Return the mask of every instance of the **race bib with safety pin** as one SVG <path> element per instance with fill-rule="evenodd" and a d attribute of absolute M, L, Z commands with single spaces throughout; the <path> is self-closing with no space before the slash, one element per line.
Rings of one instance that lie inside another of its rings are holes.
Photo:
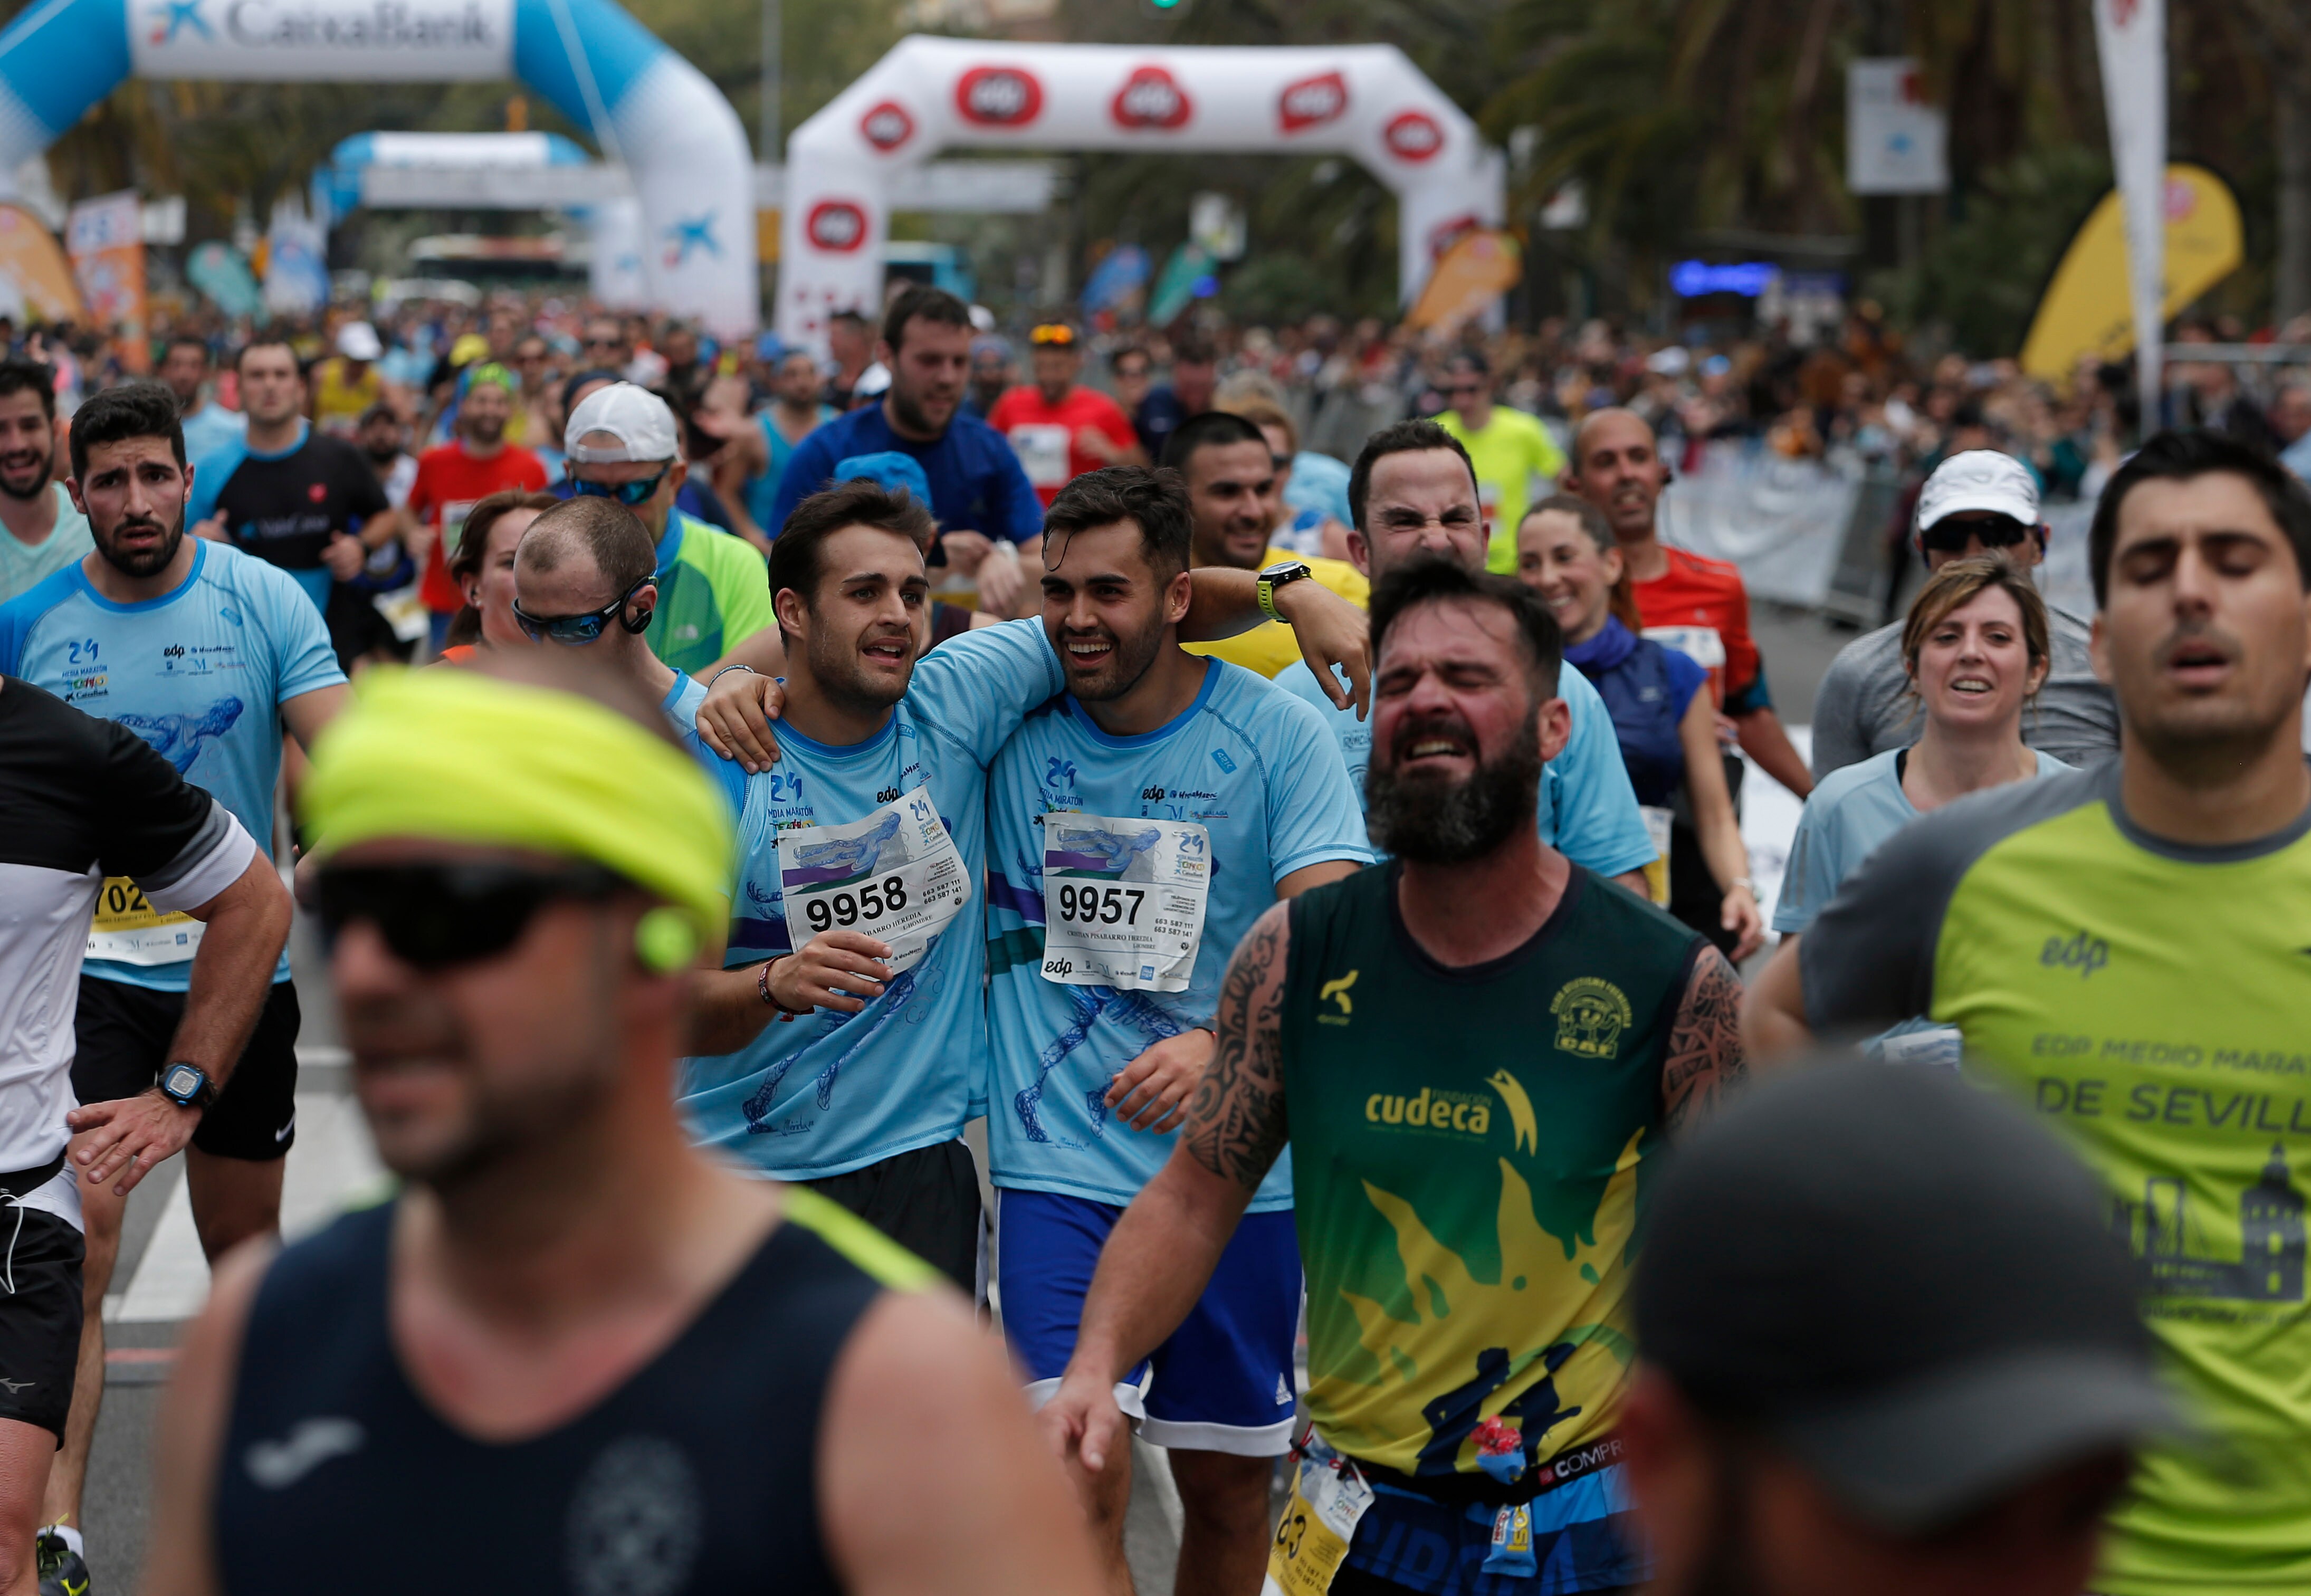
<path fill-rule="evenodd" d="M 1075 813 L 1054 813 L 1044 815 L 1043 894 L 1046 923 L 1042 975 L 1054 982 L 1169 992 L 1185 990 L 1190 983 L 1203 930 L 1210 876 L 1208 833 L 1202 825 L 1141 818 L 1113 818 Z"/>
<path fill-rule="evenodd" d="M 798 948 L 813 935 L 835 929 L 856 929 L 888 944 L 894 951 L 885 963 L 894 975 L 920 961 L 931 941 L 970 901 L 972 888 L 967 871 L 925 788 L 920 786 L 856 823 L 796 829 L 778 835 L 777 849 L 784 912 L 792 943 Z"/>
<path fill-rule="evenodd" d="M 1273 1539 L 1261 1596 L 1324 1596 L 1349 1551 L 1357 1524 L 1375 1496 L 1352 1461 L 1340 1457 L 1311 1429 L 1302 1444 L 1290 1496 Z"/>
<path fill-rule="evenodd" d="M 106 877 L 100 886 L 85 949 L 85 957 L 148 966 L 182 962 L 195 955 L 205 929 L 204 923 L 183 912 L 164 912 L 154 908 L 131 878 Z"/>

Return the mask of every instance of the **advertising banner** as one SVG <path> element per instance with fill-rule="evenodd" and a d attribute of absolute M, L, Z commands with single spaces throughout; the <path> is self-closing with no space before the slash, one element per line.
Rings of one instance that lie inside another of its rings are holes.
<path fill-rule="evenodd" d="M 2136 347 L 2136 325 L 2120 197 L 2114 189 L 2096 205 L 2063 255 L 2037 308 L 2019 360 L 2025 372 L 2053 382 L 2066 382 L 2074 375 L 2080 359 L 2089 354 L 2106 362 L 2120 361 Z M 2237 268 L 2244 260 L 2244 230 L 2238 201 L 2220 178 L 2205 167 L 2178 162 L 2167 167 L 2163 202 L 2165 284 L 2161 318 L 2176 314 Z"/>
<path fill-rule="evenodd" d="M 138 76 L 243 81 L 430 81 L 502 78 L 512 75 L 513 0 L 152 0 L 133 5 L 129 38 L 133 69 Z"/>
<path fill-rule="evenodd" d="M 77 282 L 55 235 L 32 213 L 14 204 L 0 204 L 0 271 L 21 297 L 22 309 L 46 321 L 82 320 L 83 314 Z"/>
<path fill-rule="evenodd" d="M 1917 61 L 1907 57 L 1856 59 L 1848 65 L 1847 187 L 1855 195 L 1941 194 L 1949 188 L 1947 153 L 1948 120 L 1944 110 L 1923 102 Z"/>
<path fill-rule="evenodd" d="M 149 347 L 146 336 L 146 292 L 142 201 L 135 190 L 126 190 L 75 204 L 66 217 L 66 247 L 83 303 L 86 320 L 112 337 L 115 353 L 126 370 L 141 374 L 149 370 Z"/>

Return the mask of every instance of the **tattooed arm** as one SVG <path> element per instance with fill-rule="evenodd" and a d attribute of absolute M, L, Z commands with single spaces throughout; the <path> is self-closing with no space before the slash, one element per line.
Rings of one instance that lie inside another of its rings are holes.
<path fill-rule="evenodd" d="M 1715 947 L 1705 947 L 1695 963 L 1671 1031 L 1662 1070 L 1661 1086 L 1665 1124 L 1673 1136 L 1692 1121 L 1714 1111 L 1748 1076 L 1740 1025 L 1742 991 L 1738 976 Z"/>
<path fill-rule="evenodd" d="M 1198 1300 L 1249 1202 L 1286 1143 L 1279 1023 L 1288 935 L 1287 905 L 1279 902 L 1265 913 L 1237 948 L 1224 976 L 1216 1019 L 1217 1046 L 1170 1160 L 1129 1207 L 1104 1246 L 1083 1310 L 1076 1348 L 1059 1388 L 1039 1415 L 1046 1438 L 1064 1461 L 1095 1474 L 1128 1446 L 1128 1429 L 1113 1398 L 1113 1382 L 1174 1330 Z"/>

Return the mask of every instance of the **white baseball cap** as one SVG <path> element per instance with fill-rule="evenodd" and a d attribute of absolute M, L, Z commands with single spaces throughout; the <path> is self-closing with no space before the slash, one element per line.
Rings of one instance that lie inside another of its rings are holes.
<path fill-rule="evenodd" d="M 565 429 L 566 456 L 571 462 L 582 464 L 670 461 L 681 458 L 678 429 L 672 411 L 661 398 L 635 384 L 621 381 L 597 390 L 580 403 L 569 417 Z M 589 445 L 583 440 L 599 433 L 618 440 L 615 445 Z"/>
<path fill-rule="evenodd" d="M 1933 471 L 1920 490 L 1914 528 L 1920 535 L 1950 514 L 1965 512 L 1991 512 L 2010 518 L 2027 527 L 2036 528 L 2042 520 L 2036 483 L 2027 467 L 2012 456 L 1993 449 L 1974 449 L 1951 456 Z"/>
<path fill-rule="evenodd" d="M 384 352 L 379 336 L 371 322 L 357 320 L 346 323 L 339 329 L 336 338 L 336 348 L 341 354 L 352 361 L 371 362 L 381 358 Z"/>

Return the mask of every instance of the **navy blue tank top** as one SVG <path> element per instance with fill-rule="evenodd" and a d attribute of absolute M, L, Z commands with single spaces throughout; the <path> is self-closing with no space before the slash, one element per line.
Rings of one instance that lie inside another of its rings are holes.
<path fill-rule="evenodd" d="M 1603 629 L 1584 644 L 1567 646 L 1565 657 L 1588 677 L 1607 706 L 1637 801 L 1645 806 L 1668 807 L 1683 781 L 1685 763 L 1679 727 L 1694 694 L 1706 679 L 1706 672 L 1687 656 L 1650 639 L 1634 635 L 1617 619 L 1609 618 Z"/>
<path fill-rule="evenodd" d="M 214 1496 L 215 1557 L 225 1592 L 329 1591 L 335 1596 L 402 1596 L 449 1580 L 457 1588 L 592 1596 L 661 1596 L 773 1586 L 784 1592 L 836 1592 L 821 1542 L 814 1477 L 822 1400 L 833 1363 L 862 1313 L 886 1286 L 915 1288 L 931 1278 L 929 1268 L 823 1198 L 789 1189 L 785 1221 L 667 1349 L 584 1414 L 536 1437 L 504 1444 L 475 1440 L 446 1426 L 409 1385 L 389 1341 L 386 1304 L 392 1206 L 352 1214 L 280 1254 L 263 1280 L 248 1326 Z"/>

